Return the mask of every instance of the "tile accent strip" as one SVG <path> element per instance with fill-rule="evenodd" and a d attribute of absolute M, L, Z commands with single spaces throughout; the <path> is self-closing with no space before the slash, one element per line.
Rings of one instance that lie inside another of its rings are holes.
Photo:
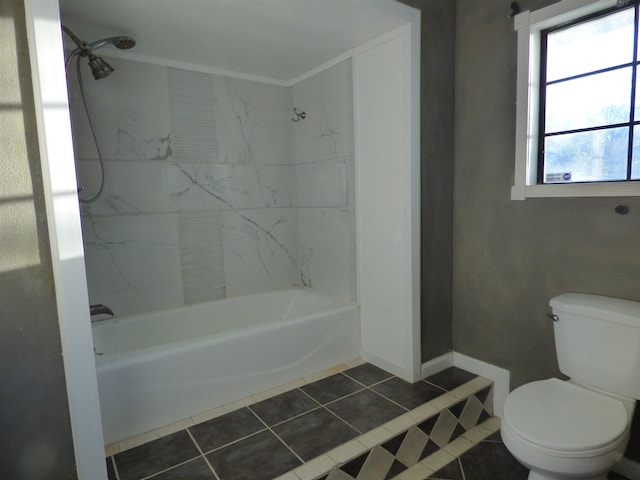
<path fill-rule="evenodd" d="M 222 224 L 220 212 L 214 210 L 205 212 L 183 212 L 178 215 L 180 254 L 184 303 L 190 304 L 225 298 L 225 287 L 222 242 Z"/>
<path fill-rule="evenodd" d="M 207 162 L 218 157 L 219 147 L 215 139 L 214 110 L 215 99 L 214 101 L 211 75 L 202 73 L 173 68 L 168 68 L 168 78 L 171 124 L 172 129 L 171 138 L 171 143 L 174 159 L 181 162 Z"/>
<path fill-rule="evenodd" d="M 461 451 L 473 445 L 473 441 L 462 436 L 472 432 L 480 424 L 493 421 L 492 381 L 478 377 L 463 386 L 466 398 L 458 398 L 455 390 L 421 406 L 307 463 L 288 473 L 286 478 L 297 478 L 301 480 L 384 480 L 391 479 L 415 467 L 415 471 L 426 469 L 424 461 L 428 460 L 437 464 L 445 460 L 451 461 L 456 456 L 446 450 Z M 331 468 L 327 469 L 328 460 L 334 464 Z M 366 447 L 365 451 L 358 449 L 358 445 Z M 315 463 L 318 468 L 313 468 Z"/>

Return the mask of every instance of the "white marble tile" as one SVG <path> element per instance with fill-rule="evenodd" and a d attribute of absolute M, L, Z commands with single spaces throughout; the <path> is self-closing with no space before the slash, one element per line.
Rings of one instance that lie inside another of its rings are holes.
<path fill-rule="evenodd" d="M 345 61 L 296 84 L 293 88 L 293 105 L 299 111 L 305 111 L 306 118 L 294 125 L 296 163 L 303 163 L 319 160 L 339 158 L 350 154 L 352 129 L 350 122 L 352 115 L 350 93 L 350 61 Z"/>
<path fill-rule="evenodd" d="M 151 310 L 169 306 L 182 304 L 182 289 L 178 240 L 178 229 L 176 215 L 121 215 L 83 218 L 83 230 L 87 276 L 91 303 L 105 303 L 118 315 Z"/>
<path fill-rule="evenodd" d="M 163 174 L 164 162 L 134 161 L 105 161 L 105 185 L 103 195 L 95 202 L 88 204 L 82 204 L 83 215 L 147 213 L 152 213 L 165 211 L 166 195 L 163 186 Z M 95 160 L 83 160 L 78 163 L 78 169 L 79 185 L 86 187 L 86 191 L 80 193 L 80 198 L 90 198 L 98 191 L 101 177 L 99 162 Z"/>
<path fill-rule="evenodd" d="M 352 215 L 348 210 L 338 209 L 301 208 L 298 213 L 299 235 L 299 264 L 303 285 L 311 287 L 320 291 L 347 299 L 351 298 L 352 271 L 351 266 L 351 251 L 349 225 L 353 220 Z"/>
<path fill-rule="evenodd" d="M 297 206 L 302 207 L 346 207 L 348 203 L 347 160 L 343 159 L 329 160 L 297 165 L 296 170 Z"/>
<path fill-rule="evenodd" d="M 167 68 L 150 64 L 105 57 L 115 70 L 108 78 L 94 81 L 86 65 L 82 65 L 83 83 L 88 104 L 104 157 L 110 159 L 137 159 L 156 160 L 170 158 L 170 131 Z M 69 69 L 69 87 L 75 150 L 78 157 L 85 158 L 97 158 L 96 152 L 85 111 L 82 105 L 79 86 L 76 78 L 75 61 Z"/>
<path fill-rule="evenodd" d="M 292 166 L 286 165 L 242 165 L 224 164 L 181 163 L 164 165 L 164 181 L 167 194 L 167 209 L 174 211 L 189 210 L 198 210 L 210 208 L 222 209 L 281 207 L 291 207 L 293 175 Z"/>
<path fill-rule="evenodd" d="M 228 297 L 271 290 L 297 284 L 296 255 L 297 238 L 295 210 L 290 208 L 281 209 L 227 210 L 222 212 L 223 226 L 223 244 L 226 293 Z"/>
<path fill-rule="evenodd" d="M 291 162 L 292 129 L 291 114 L 291 91 L 287 88 L 238 79 L 234 79 L 213 75 L 212 80 L 214 98 L 215 134 L 219 152 L 216 161 L 225 163 L 280 164 Z"/>

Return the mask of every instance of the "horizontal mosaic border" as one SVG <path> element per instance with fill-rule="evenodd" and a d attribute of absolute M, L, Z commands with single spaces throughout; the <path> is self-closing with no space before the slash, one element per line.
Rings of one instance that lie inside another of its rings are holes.
<path fill-rule="evenodd" d="M 376 480 L 426 478 L 417 476 L 427 471 L 435 472 L 425 464 L 438 464 L 448 459 L 442 466 L 456 458 L 446 449 L 463 452 L 474 445 L 473 437 L 489 436 L 492 432 L 484 427 L 479 433 L 474 433 L 479 424 L 493 425 L 496 420 L 493 416 L 493 382 L 482 377 L 477 377 L 469 382 L 415 409 L 320 456 L 281 476 L 276 480 Z"/>

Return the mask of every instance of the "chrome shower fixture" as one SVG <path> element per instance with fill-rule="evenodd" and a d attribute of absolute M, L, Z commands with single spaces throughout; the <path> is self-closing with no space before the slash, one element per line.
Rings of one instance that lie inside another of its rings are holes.
<path fill-rule="evenodd" d="M 119 36 L 102 39 L 89 43 L 80 39 L 66 26 L 62 25 L 63 32 L 76 44 L 77 48 L 71 52 L 66 62 L 67 68 L 74 56 L 88 57 L 90 67 L 93 75 L 96 80 L 105 78 L 113 72 L 113 68 L 101 57 L 96 56 L 93 52 L 102 47 L 108 45 L 112 45 L 119 49 L 128 49 L 132 48 L 136 45 L 136 41 L 132 37 L 124 36 Z"/>

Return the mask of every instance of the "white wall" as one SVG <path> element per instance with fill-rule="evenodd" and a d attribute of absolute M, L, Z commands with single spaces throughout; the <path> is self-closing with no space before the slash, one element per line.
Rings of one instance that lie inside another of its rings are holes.
<path fill-rule="evenodd" d="M 409 24 L 381 43 L 357 53 L 354 60 L 357 189 L 358 193 L 358 255 L 362 334 L 362 356 L 411 382 L 419 379 L 419 273 L 416 268 L 419 264 L 419 185 L 415 184 L 419 176 L 419 142 L 417 135 L 419 101 L 413 81 L 420 62 L 412 62 L 419 44 L 413 43 L 412 28 Z"/>

